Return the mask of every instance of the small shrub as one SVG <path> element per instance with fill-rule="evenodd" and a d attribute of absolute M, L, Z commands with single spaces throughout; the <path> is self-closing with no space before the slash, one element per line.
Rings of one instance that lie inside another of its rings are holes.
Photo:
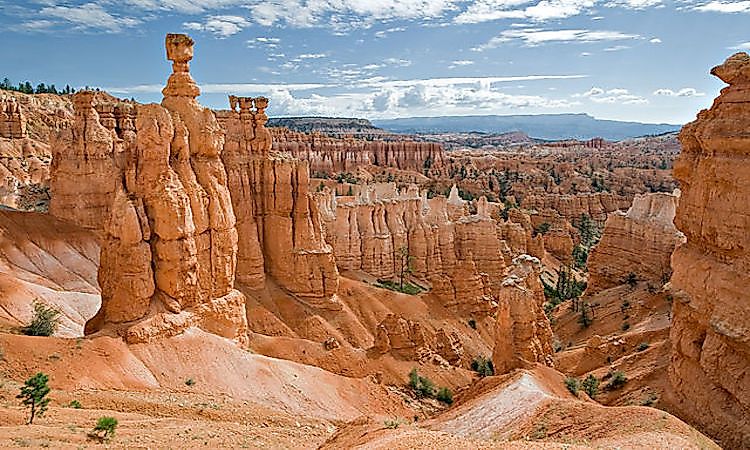
<path fill-rule="evenodd" d="M 434 383 L 429 379 L 425 377 L 420 376 L 416 368 L 413 368 L 409 375 L 409 385 L 415 393 L 419 398 L 434 398 L 436 394 L 436 389 Z"/>
<path fill-rule="evenodd" d="M 26 335 L 33 336 L 52 336 L 57 329 L 61 313 L 58 309 L 47 305 L 40 301 L 34 301 L 33 305 L 34 311 L 34 316 L 30 324 L 22 328 L 22 332 Z"/>
<path fill-rule="evenodd" d="M 391 420 L 390 419 L 384 421 L 384 426 L 388 429 L 397 429 L 400 425 L 401 424 L 399 420 L 395 419 Z"/>
<path fill-rule="evenodd" d="M 538 225 L 538 226 L 533 229 L 533 235 L 535 236 L 539 234 L 543 235 L 547 233 L 550 229 L 551 225 L 547 222 L 545 222 Z"/>
<path fill-rule="evenodd" d="M 642 400 L 641 404 L 643 406 L 652 406 L 658 400 L 658 396 L 654 393 L 653 392 L 649 393 L 647 397 Z"/>
<path fill-rule="evenodd" d="M 187 378 L 189 379 L 185 380 L 185 385 L 190 386 L 191 386 L 195 385 L 195 381 L 191 378 Z"/>
<path fill-rule="evenodd" d="M 578 323 L 580 324 L 582 328 L 588 328 L 592 324 L 593 320 L 591 309 L 591 306 L 587 303 L 582 303 L 580 310 L 580 315 L 578 319 Z"/>
<path fill-rule="evenodd" d="M 490 376 L 494 375 L 494 367 L 492 362 L 490 358 L 486 358 L 482 356 L 479 356 L 473 360 L 470 367 L 482 377 Z"/>
<path fill-rule="evenodd" d="M 638 281 L 637 276 L 635 273 L 631 272 L 626 276 L 625 281 L 631 288 L 636 286 Z"/>
<path fill-rule="evenodd" d="M 446 387 L 442 387 L 438 390 L 437 394 L 436 399 L 441 402 L 449 405 L 453 403 L 453 395 L 451 390 Z"/>
<path fill-rule="evenodd" d="M 612 375 L 607 387 L 608 390 L 615 390 L 620 388 L 626 384 L 628 380 L 625 374 L 621 371 L 615 371 Z"/>
<path fill-rule="evenodd" d="M 580 385 L 579 380 L 573 377 L 567 377 L 564 382 L 565 382 L 566 387 L 573 395 L 577 396 Z"/>
<path fill-rule="evenodd" d="M 600 382 L 598 378 L 591 374 L 589 374 L 584 380 L 581 384 L 582 389 L 586 392 L 589 397 L 593 399 L 597 395 Z"/>
<path fill-rule="evenodd" d="M 468 322 L 469 327 L 475 330 L 477 329 L 477 325 L 476 320 L 472 318 L 473 319 L 469 319 Z"/>
<path fill-rule="evenodd" d="M 117 418 L 106 416 L 104 416 L 99 418 L 95 426 L 90 434 L 90 436 L 97 438 L 101 441 L 108 441 L 114 437 L 116 428 L 118 424 Z"/>
<path fill-rule="evenodd" d="M 629 322 L 624 322 L 621 327 L 622 331 L 626 331 L 630 329 L 630 325 Z"/>
<path fill-rule="evenodd" d="M 73 399 L 67 406 L 70 408 L 77 409 L 81 409 L 82 407 L 81 403 L 77 400 Z"/>
<path fill-rule="evenodd" d="M 650 347 L 648 346 L 650 346 L 648 342 L 643 342 L 638 345 L 637 350 L 639 352 L 644 351 Z"/>

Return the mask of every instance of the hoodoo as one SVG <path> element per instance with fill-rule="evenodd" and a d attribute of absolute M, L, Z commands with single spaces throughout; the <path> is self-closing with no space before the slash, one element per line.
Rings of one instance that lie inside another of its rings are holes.
<path fill-rule="evenodd" d="M 672 258 L 674 303 L 671 336 L 673 350 L 669 376 L 684 416 L 717 437 L 730 448 L 750 448 L 750 372 L 747 365 L 750 360 L 750 276 L 750 153 L 750 55 L 738 52 L 710 72 L 728 84 L 709 110 L 701 111 L 695 121 L 686 125 L 680 133 L 682 152 L 674 167 L 674 175 L 680 182 L 682 193 L 675 220 L 676 227 L 687 236 L 687 242 L 676 249 Z"/>

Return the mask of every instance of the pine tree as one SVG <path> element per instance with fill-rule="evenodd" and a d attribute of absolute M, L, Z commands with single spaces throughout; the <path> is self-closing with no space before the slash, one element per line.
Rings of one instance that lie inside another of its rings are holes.
<path fill-rule="evenodd" d="M 50 400 L 47 396 L 50 392 L 50 388 L 47 384 L 49 380 L 48 376 L 41 372 L 39 372 L 27 380 L 21 389 L 21 393 L 16 397 L 22 400 L 22 404 L 30 407 L 30 415 L 28 423 L 30 426 L 33 422 L 35 416 L 43 416 Z"/>

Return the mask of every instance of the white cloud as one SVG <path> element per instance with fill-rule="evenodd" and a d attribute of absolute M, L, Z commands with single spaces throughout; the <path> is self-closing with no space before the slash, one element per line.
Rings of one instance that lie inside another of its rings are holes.
<path fill-rule="evenodd" d="M 300 59 L 319 59 L 324 58 L 328 55 L 325 53 L 309 53 L 305 54 L 302 54 L 297 57 Z"/>
<path fill-rule="evenodd" d="M 653 95 L 657 96 L 680 97 L 690 97 L 703 96 L 706 94 L 696 90 L 695 88 L 683 88 L 677 91 L 670 89 L 665 88 L 661 88 L 653 92 Z"/>
<path fill-rule="evenodd" d="M 526 19 L 539 22 L 549 20 L 566 18 L 580 14 L 585 10 L 594 6 L 596 0 L 542 0 L 530 5 L 530 0 L 477 0 L 454 19 L 456 23 L 463 24 L 477 23 L 505 19 Z"/>
<path fill-rule="evenodd" d="M 48 6 L 41 9 L 37 14 L 46 19 L 30 21 L 21 25 L 28 29 L 49 28 L 53 24 L 44 20 L 49 19 L 57 19 L 72 24 L 75 29 L 84 30 L 99 30 L 112 33 L 120 32 L 125 28 L 133 27 L 141 23 L 138 19 L 127 17 L 121 17 L 110 14 L 99 4 L 91 2 L 75 6 Z"/>
<path fill-rule="evenodd" d="M 521 39 L 527 46 L 536 46 L 552 42 L 589 42 L 610 41 L 638 39 L 640 35 L 627 34 L 615 31 L 596 31 L 581 29 L 547 30 L 540 29 L 524 29 L 520 30 L 508 30 L 504 31 L 498 36 L 492 39 L 487 43 L 471 49 L 477 51 L 482 51 L 500 46 L 503 43 Z"/>
<path fill-rule="evenodd" d="M 658 38 L 653 38 L 648 41 L 653 44 L 658 44 L 662 43 L 662 40 Z"/>
<path fill-rule="evenodd" d="M 746 1 L 713 1 L 694 7 L 695 10 L 706 12 L 733 13 L 750 13 L 750 1 L 744 0 Z"/>
<path fill-rule="evenodd" d="M 744 43 L 738 44 L 737 46 L 733 47 L 731 47 L 731 49 L 736 50 L 750 50 L 750 42 L 746 42 Z"/>
<path fill-rule="evenodd" d="M 662 0 L 616 0 L 614 1 L 610 0 L 604 4 L 608 7 L 621 7 L 629 9 L 643 9 L 651 7 L 663 6 L 662 4 Z"/>
<path fill-rule="evenodd" d="M 630 93 L 629 90 L 622 88 L 603 89 L 598 87 L 592 87 L 590 90 L 580 94 L 575 94 L 571 96 L 574 98 L 585 98 L 595 103 L 604 104 L 615 104 L 630 105 L 645 104 L 649 102 L 646 98 Z"/>
<path fill-rule="evenodd" d="M 212 33 L 218 37 L 225 38 L 238 33 L 251 24 L 244 18 L 239 16 L 225 15 L 209 16 L 204 23 L 190 22 L 184 23 L 183 26 L 188 29 L 191 30 L 203 31 Z"/>
<path fill-rule="evenodd" d="M 328 84 L 314 83 L 284 84 L 265 84 L 243 83 L 228 83 L 220 84 L 209 83 L 200 85 L 201 92 L 207 94 L 256 94 L 280 89 L 292 91 L 304 91 L 326 88 L 333 86 Z M 158 93 L 163 89 L 163 85 L 157 84 L 149 84 L 145 85 L 140 85 L 124 87 L 109 87 L 103 89 L 106 91 L 115 94 L 135 94 Z"/>

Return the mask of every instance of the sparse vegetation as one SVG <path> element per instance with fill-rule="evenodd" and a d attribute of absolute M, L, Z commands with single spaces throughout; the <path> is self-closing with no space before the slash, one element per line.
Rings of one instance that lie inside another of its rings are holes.
<path fill-rule="evenodd" d="M 51 390 L 48 385 L 49 377 L 42 372 L 38 372 L 33 376 L 25 381 L 20 393 L 16 398 L 21 399 L 23 405 L 30 407 L 30 414 L 27 424 L 31 425 L 35 417 L 39 417 L 43 416 L 50 401 L 48 395 Z"/>
<path fill-rule="evenodd" d="M 586 392 L 589 397 L 593 399 L 597 395 L 599 387 L 600 381 L 598 378 L 591 374 L 589 374 L 584 380 L 581 384 L 581 388 Z"/>
<path fill-rule="evenodd" d="M 436 396 L 436 389 L 434 383 L 428 378 L 420 376 L 416 368 L 414 368 L 409 374 L 409 385 L 419 398 L 432 398 Z"/>
<path fill-rule="evenodd" d="M 58 309 L 47 305 L 41 301 L 35 300 L 33 304 L 34 314 L 32 321 L 26 326 L 22 328 L 22 332 L 26 335 L 33 336 L 52 336 L 58 327 L 61 313 Z"/>
<path fill-rule="evenodd" d="M 189 379 L 185 380 L 185 385 L 190 386 L 191 386 L 195 385 L 195 381 L 191 378 L 187 378 Z"/>
<path fill-rule="evenodd" d="M 572 304 L 574 311 L 578 311 L 578 299 L 582 294 L 586 287 L 586 283 L 577 281 L 570 268 L 562 267 L 557 273 L 557 282 L 554 287 L 548 284 L 542 279 L 545 297 L 548 304 L 544 306 L 548 313 L 555 307 L 566 300 L 573 300 Z"/>
<path fill-rule="evenodd" d="M 475 319 L 472 318 L 468 320 L 468 326 L 473 329 L 476 330 L 477 328 L 477 324 Z"/>
<path fill-rule="evenodd" d="M 446 404 L 449 405 L 453 403 L 453 394 L 451 390 L 446 387 L 442 387 L 438 390 L 437 394 L 436 399 L 441 402 Z"/>
<path fill-rule="evenodd" d="M 539 235 L 539 234 L 543 235 L 547 233 L 550 229 L 551 225 L 547 222 L 542 222 L 544 223 L 541 223 L 533 229 L 533 236 Z"/>
<path fill-rule="evenodd" d="M 97 422 L 92 431 L 89 435 L 102 441 L 109 441 L 114 437 L 116 428 L 118 425 L 118 421 L 115 417 L 103 416 L 98 419 Z"/>
<path fill-rule="evenodd" d="M 626 283 L 632 288 L 636 286 L 638 282 L 638 279 L 636 274 L 632 272 L 631 272 L 625 277 L 624 282 Z"/>
<path fill-rule="evenodd" d="M 586 269 L 587 260 L 589 253 L 589 249 L 580 244 L 575 246 L 572 253 L 572 257 L 574 262 L 574 266 L 578 269 Z"/>
<path fill-rule="evenodd" d="M 388 419 L 384 421 L 384 424 L 385 428 L 390 429 L 397 429 L 400 425 L 401 424 L 400 420 L 396 419 Z"/>
<path fill-rule="evenodd" d="M 651 392 L 642 400 L 641 405 L 644 406 L 651 406 L 655 404 L 658 399 L 658 397 L 655 393 Z"/>
<path fill-rule="evenodd" d="M 470 367 L 482 377 L 490 376 L 494 375 L 494 367 L 491 359 L 483 356 L 479 356 L 473 360 Z"/>
<path fill-rule="evenodd" d="M 650 347 L 648 346 L 650 346 L 648 342 L 643 342 L 639 344 L 637 348 L 637 351 L 640 352 L 644 351 Z"/>
<path fill-rule="evenodd" d="M 586 214 L 582 214 L 578 220 L 574 220 L 573 224 L 578 230 L 581 237 L 581 244 L 588 249 L 590 249 L 597 244 L 601 236 L 601 231 L 598 225 Z"/>
<path fill-rule="evenodd" d="M 564 382 L 565 382 L 566 387 L 573 395 L 577 396 L 580 385 L 578 379 L 573 377 L 567 377 Z"/>
<path fill-rule="evenodd" d="M 612 375 L 610 380 L 606 386 L 607 390 L 616 390 L 622 387 L 626 384 L 628 380 L 626 375 L 621 371 L 615 371 Z"/>
<path fill-rule="evenodd" d="M 70 408 L 77 409 L 81 409 L 82 407 L 81 403 L 78 400 L 74 399 L 67 405 Z"/>
<path fill-rule="evenodd" d="M 580 324 L 582 328 L 588 328 L 592 324 L 593 320 L 592 307 L 587 303 L 582 303 L 580 309 L 580 314 L 578 319 L 578 323 Z"/>
<path fill-rule="evenodd" d="M 627 331 L 629 330 L 631 326 L 629 322 L 624 322 L 621 327 L 622 332 L 623 331 Z"/>
<path fill-rule="evenodd" d="M 410 295 L 416 295 L 422 292 L 424 290 L 416 285 L 412 284 L 408 282 L 404 282 L 403 287 L 398 283 L 388 280 L 378 279 L 375 286 L 386 289 Z"/>

